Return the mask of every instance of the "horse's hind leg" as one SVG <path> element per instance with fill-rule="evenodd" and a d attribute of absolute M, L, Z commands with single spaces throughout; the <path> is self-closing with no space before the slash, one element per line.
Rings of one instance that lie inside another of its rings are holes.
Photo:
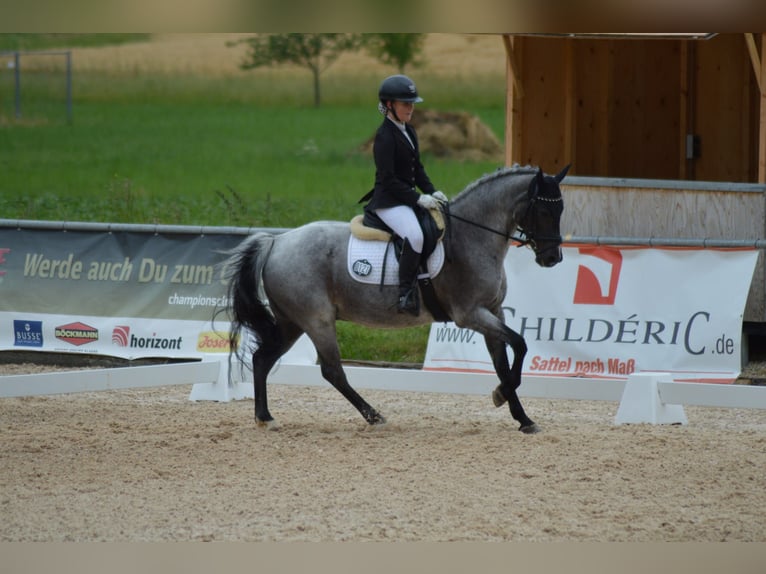
<path fill-rule="evenodd" d="M 257 425 L 265 428 L 276 429 L 276 424 L 268 409 L 267 388 L 267 376 L 279 358 L 289 350 L 303 332 L 295 326 L 280 324 L 278 329 L 270 337 L 265 338 L 253 354 L 252 359 L 254 388 L 255 420 Z"/>
<path fill-rule="evenodd" d="M 329 382 L 355 407 L 370 425 L 382 424 L 386 422 L 385 418 L 364 400 L 349 384 L 345 373 L 342 367 L 340 353 L 336 337 L 335 325 L 333 324 L 322 329 L 321 333 L 308 333 L 316 348 L 319 358 L 322 376 Z"/>

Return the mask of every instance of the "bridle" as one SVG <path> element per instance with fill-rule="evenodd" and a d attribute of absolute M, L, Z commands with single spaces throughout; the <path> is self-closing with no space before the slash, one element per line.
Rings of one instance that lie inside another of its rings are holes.
<path fill-rule="evenodd" d="M 441 207 L 447 217 L 458 220 L 486 231 L 503 237 L 508 241 L 514 241 L 518 243 L 517 247 L 530 246 L 536 251 L 537 241 L 550 241 L 554 243 L 540 252 L 534 251 L 539 256 L 552 249 L 556 249 L 562 244 L 562 235 L 556 235 L 554 236 L 537 234 L 535 229 L 525 229 L 517 224 L 516 229 L 510 233 L 492 228 L 481 223 L 461 217 L 450 212 L 448 202 Z M 563 201 L 562 197 L 554 198 L 542 197 L 538 194 L 536 179 L 533 178 L 527 195 L 531 196 L 521 220 L 527 220 L 532 211 L 537 205 L 537 201 L 552 203 L 558 203 Z M 450 225 L 447 229 L 448 235 L 450 231 Z M 522 235 L 513 235 L 518 232 Z"/>

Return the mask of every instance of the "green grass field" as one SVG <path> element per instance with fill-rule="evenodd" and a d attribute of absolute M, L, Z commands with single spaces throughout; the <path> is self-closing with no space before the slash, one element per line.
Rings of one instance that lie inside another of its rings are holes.
<path fill-rule="evenodd" d="M 323 107 L 312 108 L 307 77 L 273 72 L 246 78 L 214 79 L 182 75 L 119 77 L 75 73 L 73 80 L 73 121 L 67 123 L 60 74 L 40 72 L 24 75 L 24 114 L 14 118 L 12 74 L 0 69 L 0 218 L 224 226 L 294 227 L 318 219 L 348 220 L 362 211 L 356 201 L 372 186 L 374 171 L 372 158 L 358 149 L 373 134 L 381 119 L 366 89 L 377 80 L 332 76 L 323 83 Z M 422 362 L 428 330 L 423 328 L 392 332 L 375 331 L 341 323 L 339 329 L 344 359 Z M 430 78 L 424 74 L 423 83 L 430 94 L 429 107 L 442 110 L 466 110 L 477 114 L 501 138 L 504 117 L 503 96 L 480 81 L 470 83 L 470 88 L 455 90 L 445 78 Z M 496 168 L 498 164 L 448 161 L 426 156 L 424 160 L 433 182 L 451 197 L 481 175 Z"/>

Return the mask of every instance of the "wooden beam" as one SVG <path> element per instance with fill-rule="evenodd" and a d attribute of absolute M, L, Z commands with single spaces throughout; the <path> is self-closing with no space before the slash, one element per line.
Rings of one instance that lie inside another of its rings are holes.
<path fill-rule="evenodd" d="M 758 86 L 761 91 L 763 91 L 762 84 L 761 59 L 759 56 L 753 33 L 749 33 L 744 34 L 745 40 L 748 50 Z"/>

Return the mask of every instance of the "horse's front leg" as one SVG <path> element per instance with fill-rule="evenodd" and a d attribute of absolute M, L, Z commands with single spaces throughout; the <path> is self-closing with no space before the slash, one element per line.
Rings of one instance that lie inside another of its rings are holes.
<path fill-rule="evenodd" d="M 541 429 L 527 416 L 516 392 L 521 383 L 521 376 L 523 361 L 527 351 L 527 347 L 523 337 L 505 325 L 502 319 L 502 311 L 494 313 L 488 309 L 483 308 L 476 310 L 463 326 L 471 328 L 481 333 L 485 339 L 485 343 L 493 362 L 494 367 L 500 381 L 498 387 L 494 390 L 492 395 L 493 403 L 498 407 L 508 401 L 511 414 L 515 420 L 521 424 L 519 430 L 530 435 L 537 432 Z M 513 363 L 509 365 L 507 349 L 509 345 L 514 353 Z"/>
<path fill-rule="evenodd" d="M 509 366 L 505 342 L 495 337 L 485 335 L 485 343 L 492 359 L 495 370 L 500 380 L 500 384 L 494 390 L 492 394 L 493 403 L 498 407 L 508 402 L 511 414 L 520 424 L 519 430 L 528 434 L 538 433 L 541 428 L 527 416 L 518 396 L 517 390 L 521 383 L 521 373 L 523 361 L 527 348 L 523 338 L 516 332 L 508 329 L 507 337 L 514 355 L 513 363 Z"/>

